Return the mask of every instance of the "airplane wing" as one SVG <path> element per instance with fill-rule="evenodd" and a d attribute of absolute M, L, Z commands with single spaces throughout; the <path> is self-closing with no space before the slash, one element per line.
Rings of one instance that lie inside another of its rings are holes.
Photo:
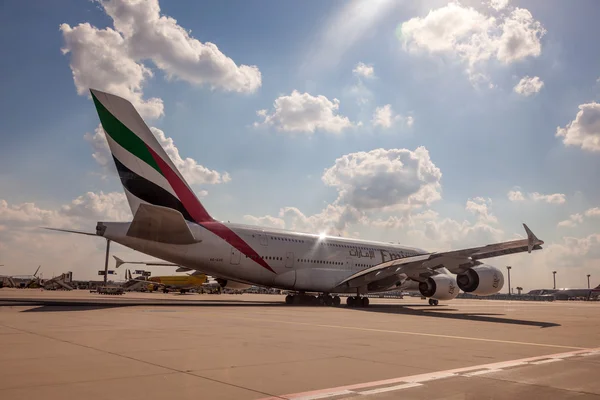
<path fill-rule="evenodd" d="M 542 249 L 543 241 L 539 240 L 527 226 L 523 224 L 527 234 L 527 239 L 515 240 L 466 249 L 412 256 L 385 262 L 358 272 L 343 280 L 338 286 L 351 287 L 359 287 L 396 275 L 404 274 L 405 276 L 414 280 L 421 280 L 435 274 L 437 269 L 445 268 L 454 274 L 458 274 L 483 263 L 478 260 L 505 255 Z"/>

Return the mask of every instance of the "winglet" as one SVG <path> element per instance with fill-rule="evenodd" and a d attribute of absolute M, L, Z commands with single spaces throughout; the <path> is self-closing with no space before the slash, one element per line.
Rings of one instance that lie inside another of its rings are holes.
<path fill-rule="evenodd" d="M 114 255 L 113 256 L 116 261 L 116 267 L 114 268 L 119 268 L 121 265 L 126 263 L 125 261 Z"/>
<path fill-rule="evenodd" d="M 523 223 L 524 228 L 527 234 L 528 246 L 528 253 L 532 253 L 531 252 L 536 245 L 540 245 L 544 244 L 544 242 L 538 239 L 525 223 Z"/>

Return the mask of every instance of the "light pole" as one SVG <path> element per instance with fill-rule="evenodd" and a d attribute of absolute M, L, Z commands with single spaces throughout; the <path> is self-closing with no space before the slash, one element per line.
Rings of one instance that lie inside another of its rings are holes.
<path fill-rule="evenodd" d="M 588 289 L 590 289 L 590 276 L 592 275 L 588 274 L 587 273 L 587 277 Z"/>
<path fill-rule="evenodd" d="M 556 275 L 557 271 L 554 271 L 552 272 L 553 274 L 554 287 L 552 288 L 556 289 Z"/>
<path fill-rule="evenodd" d="M 511 295 L 511 286 L 510 275 L 510 271 L 512 267 L 511 266 L 507 266 L 508 274 L 508 287 L 509 291 L 508 294 Z"/>
<path fill-rule="evenodd" d="M 107 242 L 105 258 L 104 278 L 104 282 L 105 286 L 107 284 L 108 266 L 109 257 L 110 249 L 110 242 L 112 242 L 108 239 L 107 238 Z"/>

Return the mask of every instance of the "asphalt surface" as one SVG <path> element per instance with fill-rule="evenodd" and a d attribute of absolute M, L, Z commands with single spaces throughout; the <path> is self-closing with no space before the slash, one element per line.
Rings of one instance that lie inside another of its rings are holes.
<path fill-rule="evenodd" d="M 50 292 L 33 289 L 0 289 L 0 399 L 60 398 L 111 399 L 163 399 L 168 396 L 183 399 L 334 399 L 349 398 L 398 399 L 510 399 L 519 398 L 600 399 L 600 302 L 556 302 L 548 303 L 472 300 L 456 300 L 433 307 L 418 298 L 374 299 L 368 309 L 284 305 L 282 296 L 259 295 L 127 294 L 120 296 L 97 295 L 86 291 Z"/>

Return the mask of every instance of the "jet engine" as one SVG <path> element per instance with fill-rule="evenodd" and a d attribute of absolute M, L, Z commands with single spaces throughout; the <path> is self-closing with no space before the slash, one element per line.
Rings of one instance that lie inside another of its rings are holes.
<path fill-rule="evenodd" d="M 484 264 L 472 268 L 463 273 L 457 274 L 457 284 L 460 289 L 467 293 L 471 293 L 475 295 L 484 296 L 495 294 L 499 292 L 502 288 L 504 283 L 504 277 L 502 272 L 497 268 Z"/>
<path fill-rule="evenodd" d="M 231 289 L 236 290 L 245 290 L 251 287 L 251 285 L 238 282 L 224 279 L 220 278 L 215 278 L 216 282 L 223 288 Z"/>
<path fill-rule="evenodd" d="M 459 290 L 454 276 L 444 274 L 440 274 L 429 277 L 426 281 L 419 283 L 419 291 L 423 296 L 437 300 L 451 300 L 457 297 Z"/>

